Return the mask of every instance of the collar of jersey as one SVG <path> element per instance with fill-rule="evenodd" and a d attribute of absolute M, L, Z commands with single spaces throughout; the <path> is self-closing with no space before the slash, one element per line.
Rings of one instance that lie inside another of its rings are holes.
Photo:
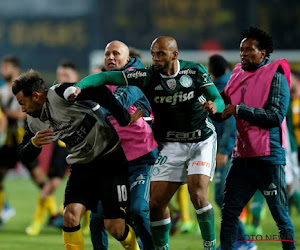
<path fill-rule="evenodd" d="M 176 77 L 180 70 L 180 64 L 178 60 L 177 61 L 177 72 L 173 75 L 170 76 L 164 75 L 160 73 L 160 76 L 163 78 L 172 78 Z"/>

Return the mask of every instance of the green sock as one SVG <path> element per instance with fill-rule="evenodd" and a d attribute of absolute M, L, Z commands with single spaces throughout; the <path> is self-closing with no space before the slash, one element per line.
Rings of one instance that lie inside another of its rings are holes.
<path fill-rule="evenodd" d="M 169 232 L 171 224 L 171 219 L 169 218 L 158 221 L 152 221 L 150 222 L 152 237 L 155 248 L 161 250 L 169 250 Z"/>
<path fill-rule="evenodd" d="M 253 222 L 252 222 L 255 227 L 257 227 L 259 224 L 261 216 L 261 214 L 264 204 L 264 197 L 260 191 L 258 190 L 254 195 L 253 199 L 250 206 L 251 207 L 251 211 L 253 216 Z"/>
<path fill-rule="evenodd" d="M 197 215 L 197 219 L 199 224 L 203 240 L 204 250 L 215 250 L 216 248 L 216 237 L 215 228 L 214 211 L 211 204 L 207 206 L 196 210 Z"/>

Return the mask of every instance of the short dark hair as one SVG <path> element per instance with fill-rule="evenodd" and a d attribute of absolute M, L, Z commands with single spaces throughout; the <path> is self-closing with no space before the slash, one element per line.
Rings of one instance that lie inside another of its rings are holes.
<path fill-rule="evenodd" d="M 20 68 L 20 61 L 17 57 L 9 55 L 6 55 L 8 56 L 4 56 L 2 59 L 2 63 L 3 62 L 11 63 L 14 67 Z"/>
<path fill-rule="evenodd" d="M 40 77 L 38 73 L 32 69 L 30 69 L 30 70 L 22 74 L 14 80 L 13 81 L 12 90 L 14 95 L 15 95 L 21 91 L 23 92 L 24 96 L 29 97 L 27 96 L 31 96 L 33 92 L 37 92 L 42 93 L 46 90 L 46 86 L 44 80 Z"/>
<path fill-rule="evenodd" d="M 220 55 L 216 54 L 209 57 L 209 59 L 208 66 L 210 71 L 214 77 L 219 77 L 225 74 L 226 70 L 226 69 L 230 68 L 230 65 L 224 57 Z"/>
<path fill-rule="evenodd" d="M 262 50 L 266 50 L 266 58 L 269 58 L 271 53 L 273 52 L 273 45 L 272 36 L 268 34 L 262 30 L 255 27 L 249 27 L 251 28 L 242 31 L 241 34 L 241 41 L 245 38 L 251 38 L 256 40 L 257 44 L 256 44 L 258 48 Z"/>
<path fill-rule="evenodd" d="M 74 70 L 75 71 L 77 71 L 77 67 L 76 67 L 75 63 L 71 62 L 73 61 L 66 60 L 64 61 L 63 61 L 57 66 L 61 67 L 70 68 Z"/>
<path fill-rule="evenodd" d="M 129 56 L 132 57 L 136 57 L 140 59 L 142 58 L 141 53 L 141 51 L 134 47 L 131 47 L 130 45 L 129 50 Z"/>

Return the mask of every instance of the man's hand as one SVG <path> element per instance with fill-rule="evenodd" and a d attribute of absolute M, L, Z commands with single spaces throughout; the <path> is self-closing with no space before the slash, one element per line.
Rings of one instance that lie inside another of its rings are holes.
<path fill-rule="evenodd" d="M 70 86 L 72 87 L 68 87 L 64 92 L 64 97 L 65 99 L 70 101 L 74 101 L 81 92 L 81 89 L 77 86 Z"/>
<path fill-rule="evenodd" d="M 45 129 L 47 130 L 38 131 L 32 139 L 33 144 L 36 146 L 41 147 L 43 145 L 49 144 L 54 141 L 55 133 L 50 129 Z"/>
<path fill-rule="evenodd" d="M 228 104 L 225 108 L 222 113 L 222 118 L 226 118 L 228 114 L 229 115 L 236 115 L 236 105 Z"/>
<path fill-rule="evenodd" d="M 133 123 L 138 120 L 138 119 L 144 115 L 145 111 L 143 110 L 142 110 L 139 106 L 133 114 L 131 114 L 131 119 L 129 125 Z"/>
<path fill-rule="evenodd" d="M 211 114 L 215 114 L 217 109 L 215 103 L 209 100 L 210 101 L 202 102 L 200 103 L 202 107 L 205 111 L 210 113 Z"/>
<path fill-rule="evenodd" d="M 228 159 L 228 155 L 221 153 L 217 153 L 216 158 L 216 166 L 219 168 L 224 168 L 226 166 Z"/>

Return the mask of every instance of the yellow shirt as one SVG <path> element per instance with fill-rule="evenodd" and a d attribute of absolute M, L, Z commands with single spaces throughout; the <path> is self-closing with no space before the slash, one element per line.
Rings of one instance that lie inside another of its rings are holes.
<path fill-rule="evenodd" d="M 300 98 L 296 99 L 295 98 L 292 102 L 292 114 L 293 118 L 294 132 L 298 147 L 300 147 Z"/>

